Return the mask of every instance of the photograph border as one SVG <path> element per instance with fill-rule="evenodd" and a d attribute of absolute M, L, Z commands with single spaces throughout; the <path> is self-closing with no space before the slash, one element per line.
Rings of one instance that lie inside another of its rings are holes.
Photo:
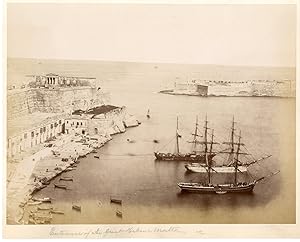
<path fill-rule="evenodd" d="M 3 146 L 1 147 L 4 160 L 2 167 L 3 183 L 2 181 L 3 210 L 2 208 L 3 237 L 19 239 L 28 238 L 49 238 L 54 239 L 73 238 L 77 239 L 88 238 L 182 238 L 300 238 L 299 211 L 299 194 L 300 190 L 299 177 L 300 173 L 299 164 L 299 152 L 300 148 L 299 141 L 299 134 L 298 130 L 299 112 L 296 107 L 296 205 L 296 224 L 158 224 L 111 224 L 93 225 L 89 224 L 63 225 L 6 225 L 6 218 L 6 146 L 6 95 L 7 61 L 7 28 L 6 30 L 7 3 L 97 3 L 120 4 L 130 4 L 134 3 L 143 4 L 224 4 L 240 4 L 242 1 L 202 1 L 198 0 L 178 1 L 165 0 L 145 1 L 110 1 L 90 0 L 86 1 L 82 0 L 78 1 L 71 0 L 55 1 L 37 0 L 33 1 L 21 0 L 17 1 L 7 0 L 3 5 L 3 21 L 2 25 L 3 29 L 2 44 L 3 48 L 2 57 L 3 63 L 2 68 L 3 88 L 1 93 L 3 102 L 2 122 L 3 132 L 1 136 Z M 297 4 L 297 35 L 296 82 L 296 90 L 299 90 L 299 34 L 299 1 L 283 1 L 285 0 L 257 1 L 254 0 L 250 1 L 243 1 L 243 4 Z M 296 106 L 299 107 L 299 96 L 297 91 Z"/>

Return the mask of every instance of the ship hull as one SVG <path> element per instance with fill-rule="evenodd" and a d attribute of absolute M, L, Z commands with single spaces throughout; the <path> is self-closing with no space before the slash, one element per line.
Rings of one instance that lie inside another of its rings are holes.
<path fill-rule="evenodd" d="M 206 162 L 205 157 L 204 155 L 185 154 L 177 154 L 163 153 L 159 153 L 155 152 L 154 154 L 156 158 L 156 160 L 169 161 L 184 161 L 197 162 L 204 163 Z M 208 155 L 208 159 L 210 160 L 216 155 L 214 154 L 210 154 L 212 155 Z"/>
<path fill-rule="evenodd" d="M 206 167 L 204 167 L 198 164 L 189 164 L 185 165 L 185 167 L 188 171 L 198 173 L 206 173 L 207 171 Z M 235 167 L 231 166 L 214 166 L 216 167 L 212 167 L 215 172 L 220 173 L 235 173 Z M 245 166 L 238 166 L 238 170 L 243 173 L 243 172 L 247 172 L 247 167 Z"/>
<path fill-rule="evenodd" d="M 252 182 L 253 183 L 241 184 L 235 186 L 232 184 L 212 185 L 204 185 L 197 183 L 179 183 L 178 185 L 182 191 L 188 192 L 205 193 L 214 193 L 218 194 L 231 193 L 243 193 L 252 192 L 256 183 Z"/>

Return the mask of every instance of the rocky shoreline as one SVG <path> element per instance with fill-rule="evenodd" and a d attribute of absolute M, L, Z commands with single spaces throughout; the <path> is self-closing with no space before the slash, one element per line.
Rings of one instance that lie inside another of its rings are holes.
<path fill-rule="evenodd" d="M 92 136 L 86 135 L 78 135 L 63 134 L 57 137 L 53 140 L 45 144 L 44 148 L 43 148 L 31 156 L 24 159 L 20 162 L 20 166 L 14 178 L 7 184 L 7 224 L 29 224 L 27 223 L 37 224 L 50 223 L 48 216 L 43 219 L 31 213 L 29 216 L 25 216 L 25 211 L 28 206 L 32 206 L 34 203 L 33 197 L 35 193 L 49 185 L 51 180 L 61 174 L 70 170 L 75 169 L 77 163 L 79 163 L 81 157 L 85 157 L 87 154 L 92 153 L 103 146 L 112 139 L 112 135 L 125 132 L 127 128 L 138 126 L 140 123 L 133 115 L 126 115 L 124 120 L 116 120 L 112 126 L 104 133 Z M 24 177 L 24 167 L 24 163 L 28 162 L 32 167 L 32 173 Z M 35 206 L 36 210 L 41 209 L 41 208 Z"/>

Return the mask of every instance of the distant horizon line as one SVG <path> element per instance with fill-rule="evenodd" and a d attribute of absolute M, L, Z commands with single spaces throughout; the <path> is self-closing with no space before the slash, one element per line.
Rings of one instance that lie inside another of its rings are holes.
<path fill-rule="evenodd" d="M 217 64 L 205 63 L 207 64 L 199 63 L 190 63 L 170 62 L 165 62 L 139 61 L 119 60 L 113 60 L 93 59 L 69 59 L 49 58 L 40 58 L 20 57 L 8 57 L 7 55 L 7 60 L 12 59 L 34 60 L 45 61 L 80 61 L 101 62 L 105 62 L 126 63 L 147 64 L 163 64 L 184 65 L 197 65 L 218 66 L 233 66 L 238 67 L 236 66 L 243 67 L 261 67 L 282 68 L 296 68 L 296 65 L 291 66 L 287 66 L 281 65 L 283 66 L 275 65 L 248 65 L 228 64 Z"/>

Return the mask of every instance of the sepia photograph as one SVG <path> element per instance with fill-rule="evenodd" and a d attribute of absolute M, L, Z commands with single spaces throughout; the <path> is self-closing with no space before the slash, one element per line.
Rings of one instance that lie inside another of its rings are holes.
<path fill-rule="evenodd" d="M 286 4 L 244 3 L 186 3 L 164 2 L 158 3 L 58 2 L 22 2 L 7 1 L 5 6 L 6 44 L 4 91 L 6 132 L 5 140 L 4 201 L 3 220 L 7 237 L 34 238 L 195 237 L 206 236 L 204 225 L 249 225 L 296 225 L 296 71 L 297 3 L 289 0 Z M 236 234 L 228 231 L 222 235 L 234 237 L 243 234 L 242 230 Z M 273 236 L 280 236 L 280 229 L 275 229 Z M 215 232 L 209 231 L 207 236 L 213 236 Z M 23 228 L 27 233 L 17 233 Z M 296 231 L 289 235 L 295 238 Z"/>

